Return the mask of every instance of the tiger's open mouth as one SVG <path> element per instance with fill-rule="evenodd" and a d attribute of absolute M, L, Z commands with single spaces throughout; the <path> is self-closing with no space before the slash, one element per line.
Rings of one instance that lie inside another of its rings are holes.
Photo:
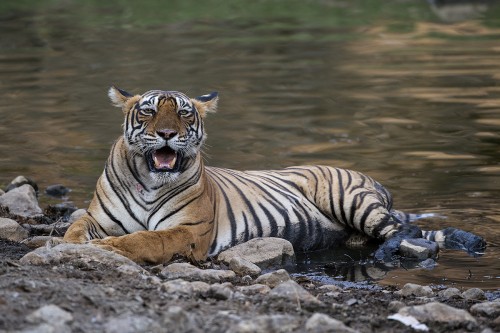
<path fill-rule="evenodd" d="M 159 149 L 152 152 L 147 155 L 147 160 L 150 171 L 155 172 L 175 172 L 179 170 L 179 167 L 181 158 L 180 154 L 169 147 L 165 145 L 165 147 Z"/>

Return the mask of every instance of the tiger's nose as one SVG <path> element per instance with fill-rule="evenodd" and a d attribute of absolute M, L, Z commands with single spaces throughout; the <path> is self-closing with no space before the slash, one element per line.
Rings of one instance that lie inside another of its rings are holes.
<path fill-rule="evenodd" d="M 157 133 L 158 135 L 166 140 L 168 140 L 174 137 L 178 133 L 174 130 L 168 129 L 158 130 Z"/>

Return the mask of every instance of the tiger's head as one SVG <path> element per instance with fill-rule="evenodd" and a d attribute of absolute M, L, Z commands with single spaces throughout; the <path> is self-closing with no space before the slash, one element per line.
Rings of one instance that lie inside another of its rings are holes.
<path fill-rule="evenodd" d="M 215 112 L 218 99 L 216 92 L 195 98 L 190 98 L 181 92 L 173 91 L 152 90 L 140 95 L 134 95 L 112 86 L 109 90 L 108 95 L 114 105 L 122 108 L 125 117 L 124 126 L 124 139 L 130 154 L 143 156 L 152 178 L 164 182 L 172 181 L 188 168 L 199 153 L 206 136 L 203 124 L 203 118 L 210 112 Z"/>

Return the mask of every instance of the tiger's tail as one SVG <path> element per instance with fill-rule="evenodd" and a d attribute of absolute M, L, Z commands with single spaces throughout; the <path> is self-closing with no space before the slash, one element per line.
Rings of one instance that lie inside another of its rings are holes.
<path fill-rule="evenodd" d="M 472 233 L 459 229 L 450 227 L 440 230 L 432 230 L 428 231 L 422 230 L 422 234 L 423 238 L 438 244 L 440 248 L 453 249 L 462 250 L 473 256 L 479 256 L 483 254 L 486 247 L 486 243 L 484 239 Z M 396 210 L 392 210 L 391 215 L 393 219 L 402 224 L 408 224 L 420 219 L 429 218 L 439 218 L 444 219 L 447 217 L 442 215 L 433 213 L 427 213 L 419 214 L 407 213 Z"/>

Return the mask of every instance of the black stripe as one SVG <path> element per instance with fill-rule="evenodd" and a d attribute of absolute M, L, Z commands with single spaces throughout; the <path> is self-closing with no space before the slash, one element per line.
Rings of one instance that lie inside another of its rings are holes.
<path fill-rule="evenodd" d="M 99 204 L 102 208 L 107 216 L 122 229 L 125 234 L 131 233 L 127 230 L 126 230 L 122 223 L 107 209 L 102 200 L 97 190 L 95 193 L 95 194 Z"/>
<path fill-rule="evenodd" d="M 165 220 L 174 215 L 183 209 L 194 201 L 198 199 L 202 196 L 203 193 L 201 193 L 196 196 L 192 198 L 188 201 L 182 204 L 180 207 L 173 210 L 170 210 L 168 214 L 164 216 L 158 221 L 154 227 L 154 228 L 149 227 L 149 230 L 157 230 L 158 226 L 165 221 Z M 155 215 L 158 211 L 154 211 L 151 215 Z M 163 207 L 159 207 L 160 210 Z"/>

